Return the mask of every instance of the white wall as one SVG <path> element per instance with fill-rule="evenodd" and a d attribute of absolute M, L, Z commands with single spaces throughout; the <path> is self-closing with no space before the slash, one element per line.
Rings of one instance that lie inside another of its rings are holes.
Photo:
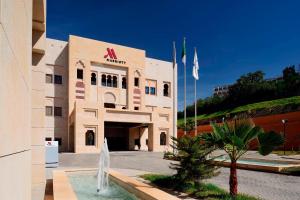
<path fill-rule="evenodd" d="M 172 92 L 173 84 L 173 67 L 171 62 L 168 62 L 150 58 L 146 58 L 145 74 L 145 78 L 147 79 L 156 80 L 157 82 L 157 94 L 155 95 L 149 95 L 145 94 L 145 105 L 148 106 L 167 107 L 172 108 L 173 106 L 173 100 L 172 102 L 173 94 L 173 90 Z M 164 82 L 170 82 L 170 87 L 171 95 L 172 96 L 168 97 L 163 96 L 163 86 Z"/>

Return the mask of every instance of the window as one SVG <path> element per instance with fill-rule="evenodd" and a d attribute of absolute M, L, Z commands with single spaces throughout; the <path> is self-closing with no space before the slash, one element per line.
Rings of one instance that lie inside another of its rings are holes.
<path fill-rule="evenodd" d="M 170 84 L 166 83 L 163 85 L 163 95 L 167 97 L 169 97 L 169 85 Z"/>
<path fill-rule="evenodd" d="M 54 75 L 54 83 L 57 84 L 62 84 L 62 76 L 60 75 Z"/>
<path fill-rule="evenodd" d="M 157 80 L 156 82 L 156 80 L 152 80 L 148 79 L 147 81 L 146 79 L 145 88 L 145 94 L 156 95 Z"/>
<path fill-rule="evenodd" d="M 97 85 L 97 82 L 96 73 L 91 73 L 91 85 Z"/>
<path fill-rule="evenodd" d="M 51 137 L 47 137 L 46 136 L 45 141 L 52 141 L 52 138 Z"/>
<path fill-rule="evenodd" d="M 77 69 L 77 79 L 83 79 L 83 69 Z"/>
<path fill-rule="evenodd" d="M 101 78 L 101 82 L 102 86 L 106 86 L 106 75 L 104 74 L 102 74 Z"/>
<path fill-rule="evenodd" d="M 53 75 L 51 74 L 46 74 L 46 83 L 53 83 Z"/>
<path fill-rule="evenodd" d="M 139 110 L 139 107 L 134 107 L 134 110 Z"/>
<path fill-rule="evenodd" d="M 165 132 L 161 132 L 160 137 L 160 145 L 166 145 L 166 133 Z"/>
<path fill-rule="evenodd" d="M 122 77 L 122 88 L 125 89 L 127 88 L 127 82 L 126 77 Z"/>
<path fill-rule="evenodd" d="M 115 108 L 115 104 L 113 103 L 104 103 L 104 108 Z"/>
<path fill-rule="evenodd" d="M 61 146 L 62 144 L 62 138 L 56 137 L 55 137 L 54 141 L 58 141 L 58 145 Z"/>
<path fill-rule="evenodd" d="M 111 75 L 108 75 L 107 78 L 107 87 L 112 87 L 112 79 Z"/>
<path fill-rule="evenodd" d="M 149 86 L 145 86 L 145 94 L 149 94 Z"/>
<path fill-rule="evenodd" d="M 139 87 L 139 79 L 140 78 L 136 77 L 134 79 L 134 86 Z"/>
<path fill-rule="evenodd" d="M 95 134 L 93 130 L 88 130 L 85 135 L 85 142 L 86 146 L 94 146 L 95 144 Z"/>
<path fill-rule="evenodd" d="M 53 107 L 51 106 L 46 106 L 45 108 L 46 116 L 52 116 L 53 114 Z"/>
<path fill-rule="evenodd" d="M 62 107 L 54 107 L 54 116 L 62 116 Z"/>
<path fill-rule="evenodd" d="M 117 88 L 117 84 L 118 86 L 117 81 L 117 76 L 113 76 L 113 87 Z"/>
<path fill-rule="evenodd" d="M 151 95 L 155 95 L 156 93 L 156 88 L 154 87 L 150 87 L 150 93 Z"/>

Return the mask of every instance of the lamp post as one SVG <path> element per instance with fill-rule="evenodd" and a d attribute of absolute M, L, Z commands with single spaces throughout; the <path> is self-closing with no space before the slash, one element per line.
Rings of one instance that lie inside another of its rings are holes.
<path fill-rule="evenodd" d="M 283 143 L 284 156 L 285 154 L 285 147 L 286 133 L 286 125 L 288 121 L 287 119 L 282 119 L 283 129 L 284 145 Z"/>

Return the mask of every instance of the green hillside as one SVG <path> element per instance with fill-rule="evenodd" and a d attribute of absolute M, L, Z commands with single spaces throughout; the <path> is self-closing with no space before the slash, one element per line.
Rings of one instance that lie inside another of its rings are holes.
<path fill-rule="evenodd" d="M 206 114 L 198 115 L 197 118 L 199 120 L 211 119 L 225 116 L 229 114 L 236 114 L 245 112 L 249 112 L 259 110 L 275 108 L 284 108 L 288 106 L 300 106 L 300 96 L 294 96 L 294 97 L 278 99 L 269 101 L 265 101 L 257 103 L 249 104 L 237 107 L 233 109 L 231 109 L 215 112 L 210 114 Z M 178 126 L 182 125 L 184 121 L 183 117 L 182 119 L 178 119 Z M 190 117 L 186 119 L 194 119 L 194 117 Z"/>

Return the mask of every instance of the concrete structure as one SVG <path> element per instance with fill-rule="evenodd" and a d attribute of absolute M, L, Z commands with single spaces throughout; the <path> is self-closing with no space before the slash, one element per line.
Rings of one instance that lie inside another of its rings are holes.
<path fill-rule="evenodd" d="M 45 184 L 44 155 L 44 106 L 43 98 L 44 94 L 44 75 L 45 35 L 45 24 L 46 20 L 45 5 L 45 1 L 41 0 L 0 0 L 0 78 L 2 82 L 0 86 L 0 173 L 1 180 L 0 191 L 0 199 L 7 200 L 16 200 L 43 199 L 43 192 Z"/>
<path fill-rule="evenodd" d="M 224 86 L 219 86 L 215 87 L 213 91 L 213 95 L 216 96 L 222 97 L 228 95 L 228 92 L 230 85 L 222 85 Z"/>
<path fill-rule="evenodd" d="M 106 136 L 110 150 L 132 150 L 136 149 L 154 151 L 163 151 L 168 148 L 173 131 L 173 111 L 178 112 L 172 108 L 174 95 L 173 84 L 177 82 L 173 80 L 173 67 L 172 63 L 145 57 L 146 51 L 94 40 L 70 35 L 69 42 L 47 39 L 45 79 L 46 80 L 45 101 L 46 118 L 45 123 L 47 140 L 60 140 L 60 151 L 68 151 L 82 153 L 98 152 Z"/>
<path fill-rule="evenodd" d="M 120 186 L 125 189 L 136 197 L 140 199 L 147 200 L 181 200 L 178 198 L 168 193 L 153 186 L 139 181 L 131 177 L 126 176 L 116 171 L 110 170 L 109 173 L 110 180 L 114 182 Z M 79 169 L 59 170 L 55 170 L 53 173 L 53 188 L 54 193 L 53 196 L 55 200 L 77 200 L 76 192 L 78 192 L 70 182 L 70 178 L 68 174 L 77 174 L 93 176 L 96 172 L 97 168 L 90 168 L 92 169 L 83 168 Z M 84 183 L 81 184 L 84 185 Z"/>

